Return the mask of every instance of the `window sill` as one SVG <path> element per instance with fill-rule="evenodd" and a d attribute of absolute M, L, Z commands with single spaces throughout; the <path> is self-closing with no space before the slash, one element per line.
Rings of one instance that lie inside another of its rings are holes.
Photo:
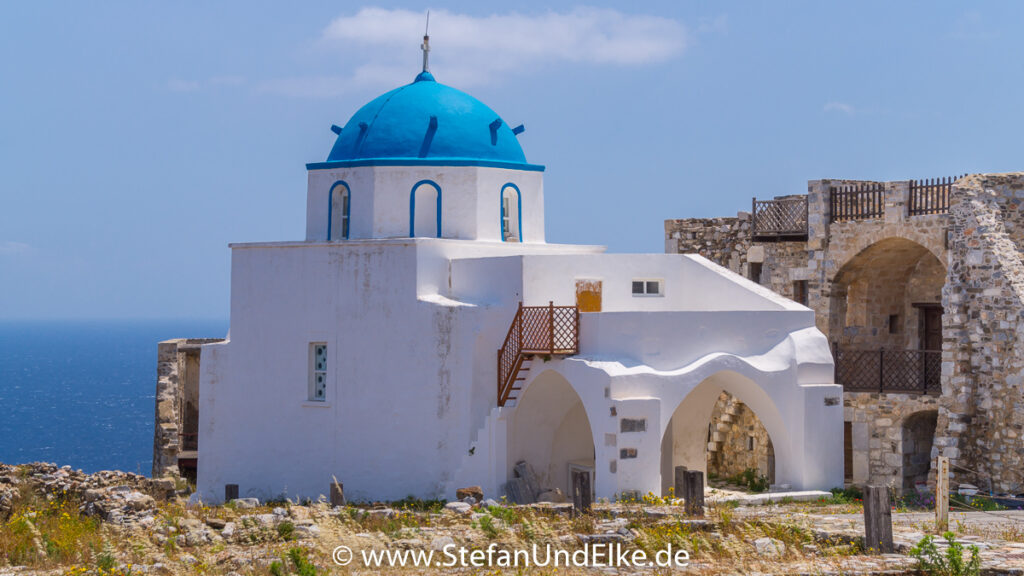
<path fill-rule="evenodd" d="M 302 402 L 301 406 L 305 407 L 318 408 L 328 408 L 332 406 L 329 402 L 311 401 L 307 400 Z"/>

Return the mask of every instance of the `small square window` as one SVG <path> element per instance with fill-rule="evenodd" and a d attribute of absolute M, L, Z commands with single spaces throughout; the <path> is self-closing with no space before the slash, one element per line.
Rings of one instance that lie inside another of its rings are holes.
<path fill-rule="evenodd" d="M 327 377 L 327 347 L 326 343 L 310 343 L 310 364 L 309 393 L 308 400 L 313 401 L 322 402 L 326 400 Z"/>
<path fill-rule="evenodd" d="M 632 294 L 635 296 L 660 296 L 663 292 L 663 280 L 655 280 L 637 279 L 632 281 Z"/>

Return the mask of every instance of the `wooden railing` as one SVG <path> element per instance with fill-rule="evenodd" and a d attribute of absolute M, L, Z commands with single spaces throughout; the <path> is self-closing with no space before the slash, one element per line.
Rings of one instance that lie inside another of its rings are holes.
<path fill-rule="evenodd" d="M 910 194 L 908 204 L 908 212 L 909 216 L 933 214 L 943 214 L 948 212 L 950 195 L 953 183 L 964 175 L 937 179 L 915 180 L 910 180 Z"/>
<path fill-rule="evenodd" d="M 884 183 L 863 183 L 862 184 L 834 187 L 830 188 L 830 222 L 836 222 L 863 219 L 884 217 Z"/>
<path fill-rule="evenodd" d="M 755 196 L 752 202 L 752 234 L 755 239 L 761 239 L 787 237 L 806 237 L 808 233 L 808 208 L 807 195 L 790 198 L 758 201 Z"/>
<path fill-rule="evenodd" d="M 833 353 L 835 364 L 835 382 L 844 385 L 844 390 L 854 392 L 902 393 L 917 394 L 941 394 L 941 351 L 923 350 L 853 350 L 841 349 L 837 344 L 833 344 Z"/>
<path fill-rule="evenodd" d="M 497 363 L 498 392 L 497 397 L 499 406 L 504 406 L 520 388 L 516 385 L 525 360 L 535 355 L 572 355 L 578 353 L 579 345 L 579 309 L 575 306 L 554 306 L 552 301 L 548 306 L 523 306 L 521 302 L 503 344 L 498 352 Z"/>

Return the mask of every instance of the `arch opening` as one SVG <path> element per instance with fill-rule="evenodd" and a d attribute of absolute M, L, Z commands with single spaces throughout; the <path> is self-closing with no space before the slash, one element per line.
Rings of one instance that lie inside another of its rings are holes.
<path fill-rule="evenodd" d="M 510 420 L 508 431 L 509 444 L 508 457 L 508 468 L 510 475 L 518 462 L 526 462 L 533 468 L 541 494 L 558 489 L 571 499 L 573 471 L 589 473 L 591 489 L 595 491 L 594 480 L 595 446 L 591 427 L 583 401 L 566 378 L 556 372 L 549 370 L 537 376 L 524 392 Z"/>
<path fill-rule="evenodd" d="M 663 495 L 668 495 L 674 486 L 675 468 L 680 466 L 704 472 L 706 479 L 739 475 L 752 468 L 755 472 L 755 479 L 768 485 L 777 483 L 776 470 L 786 470 L 788 459 L 788 436 L 780 414 L 769 396 L 751 379 L 732 371 L 723 371 L 708 377 L 684 398 L 675 409 L 665 428 L 662 438 L 661 474 Z"/>
<path fill-rule="evenodd" d="M 501 188 L 500 207 L 500 223 L 502 240 L 506 242 L 522 242 L 522 235 L 521 216 L 522 212 L 521 195 L 519 188 L 515 184 L 507 183 Z"/>
<path fill-rule="evenodd" d="M 345 240 L 349 238 L 350 224 L 350 199 L 351 193 L 347 183 L 339 180 L 331 189 L 329 196 L 330 206 L 328 222 L 328 240 Z"/>
<path fill-rule="evenodd" d="M 937 393 L 940 389 L 942 332 L 942 313 L 941 294 L 946 274 L 945 267 L 933 253 L 919 243 L 896 237 L 882 240 L 864 249 L 843 265 L 833 278 L 829 309 L 829 337 L 835 349 L 837 379 L 850 391 L 901 391 L 913 393 Z"/>
<path fill-rule="evenodd" d="M 924 326 L 924 322 L 937 306 L 941 312 L 941 291 L 945 281 L 945 266 L 924 246 L 902 238 L 887 238 L 869 246 L 845 263 L 835 275 L 832 283 L 829 332 L 831 340 L 843 346 L 896 349 L 912 349 L 925 350 L 941 348 L 941 337 L 935 338 L 936 325 Z M 926 330 L 931 330 L 931 340 L 927 338 Z"/>
<path fill-rule="evenodd" d="M 431 180 L 423 180 L 413 186 L 410 196 L 410 237 L 441 237 L 442 227 L 442 192 L 440 187 Z"/>
<path fill-rule="evenodd" d="M 927 492 L 927 483 L 931 468 L 932 451 L 938 415 L 937 410 L 927 410 L 912 414 L 905 418 L 901 426 L 902 454 L 902 488 L 904 492 Z"/>

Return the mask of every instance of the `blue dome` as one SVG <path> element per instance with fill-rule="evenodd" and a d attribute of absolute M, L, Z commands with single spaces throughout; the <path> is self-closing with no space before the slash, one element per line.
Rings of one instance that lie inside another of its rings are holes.
<path fill-rule="evenodd" d="M 493 110 L 475 98 L 461 91 L 436 82 L 430 72 L 422 72 L 412 83 L 383 94 L 359 109 L 342 129 L 327 159 L 327 163 L 341 162 L 372 163 L 377 160 L 386 161 L 411 160 L 418 164 L 433 160 L 491 164 L 520 164 L 528 166 L 516 134 Z"/>

